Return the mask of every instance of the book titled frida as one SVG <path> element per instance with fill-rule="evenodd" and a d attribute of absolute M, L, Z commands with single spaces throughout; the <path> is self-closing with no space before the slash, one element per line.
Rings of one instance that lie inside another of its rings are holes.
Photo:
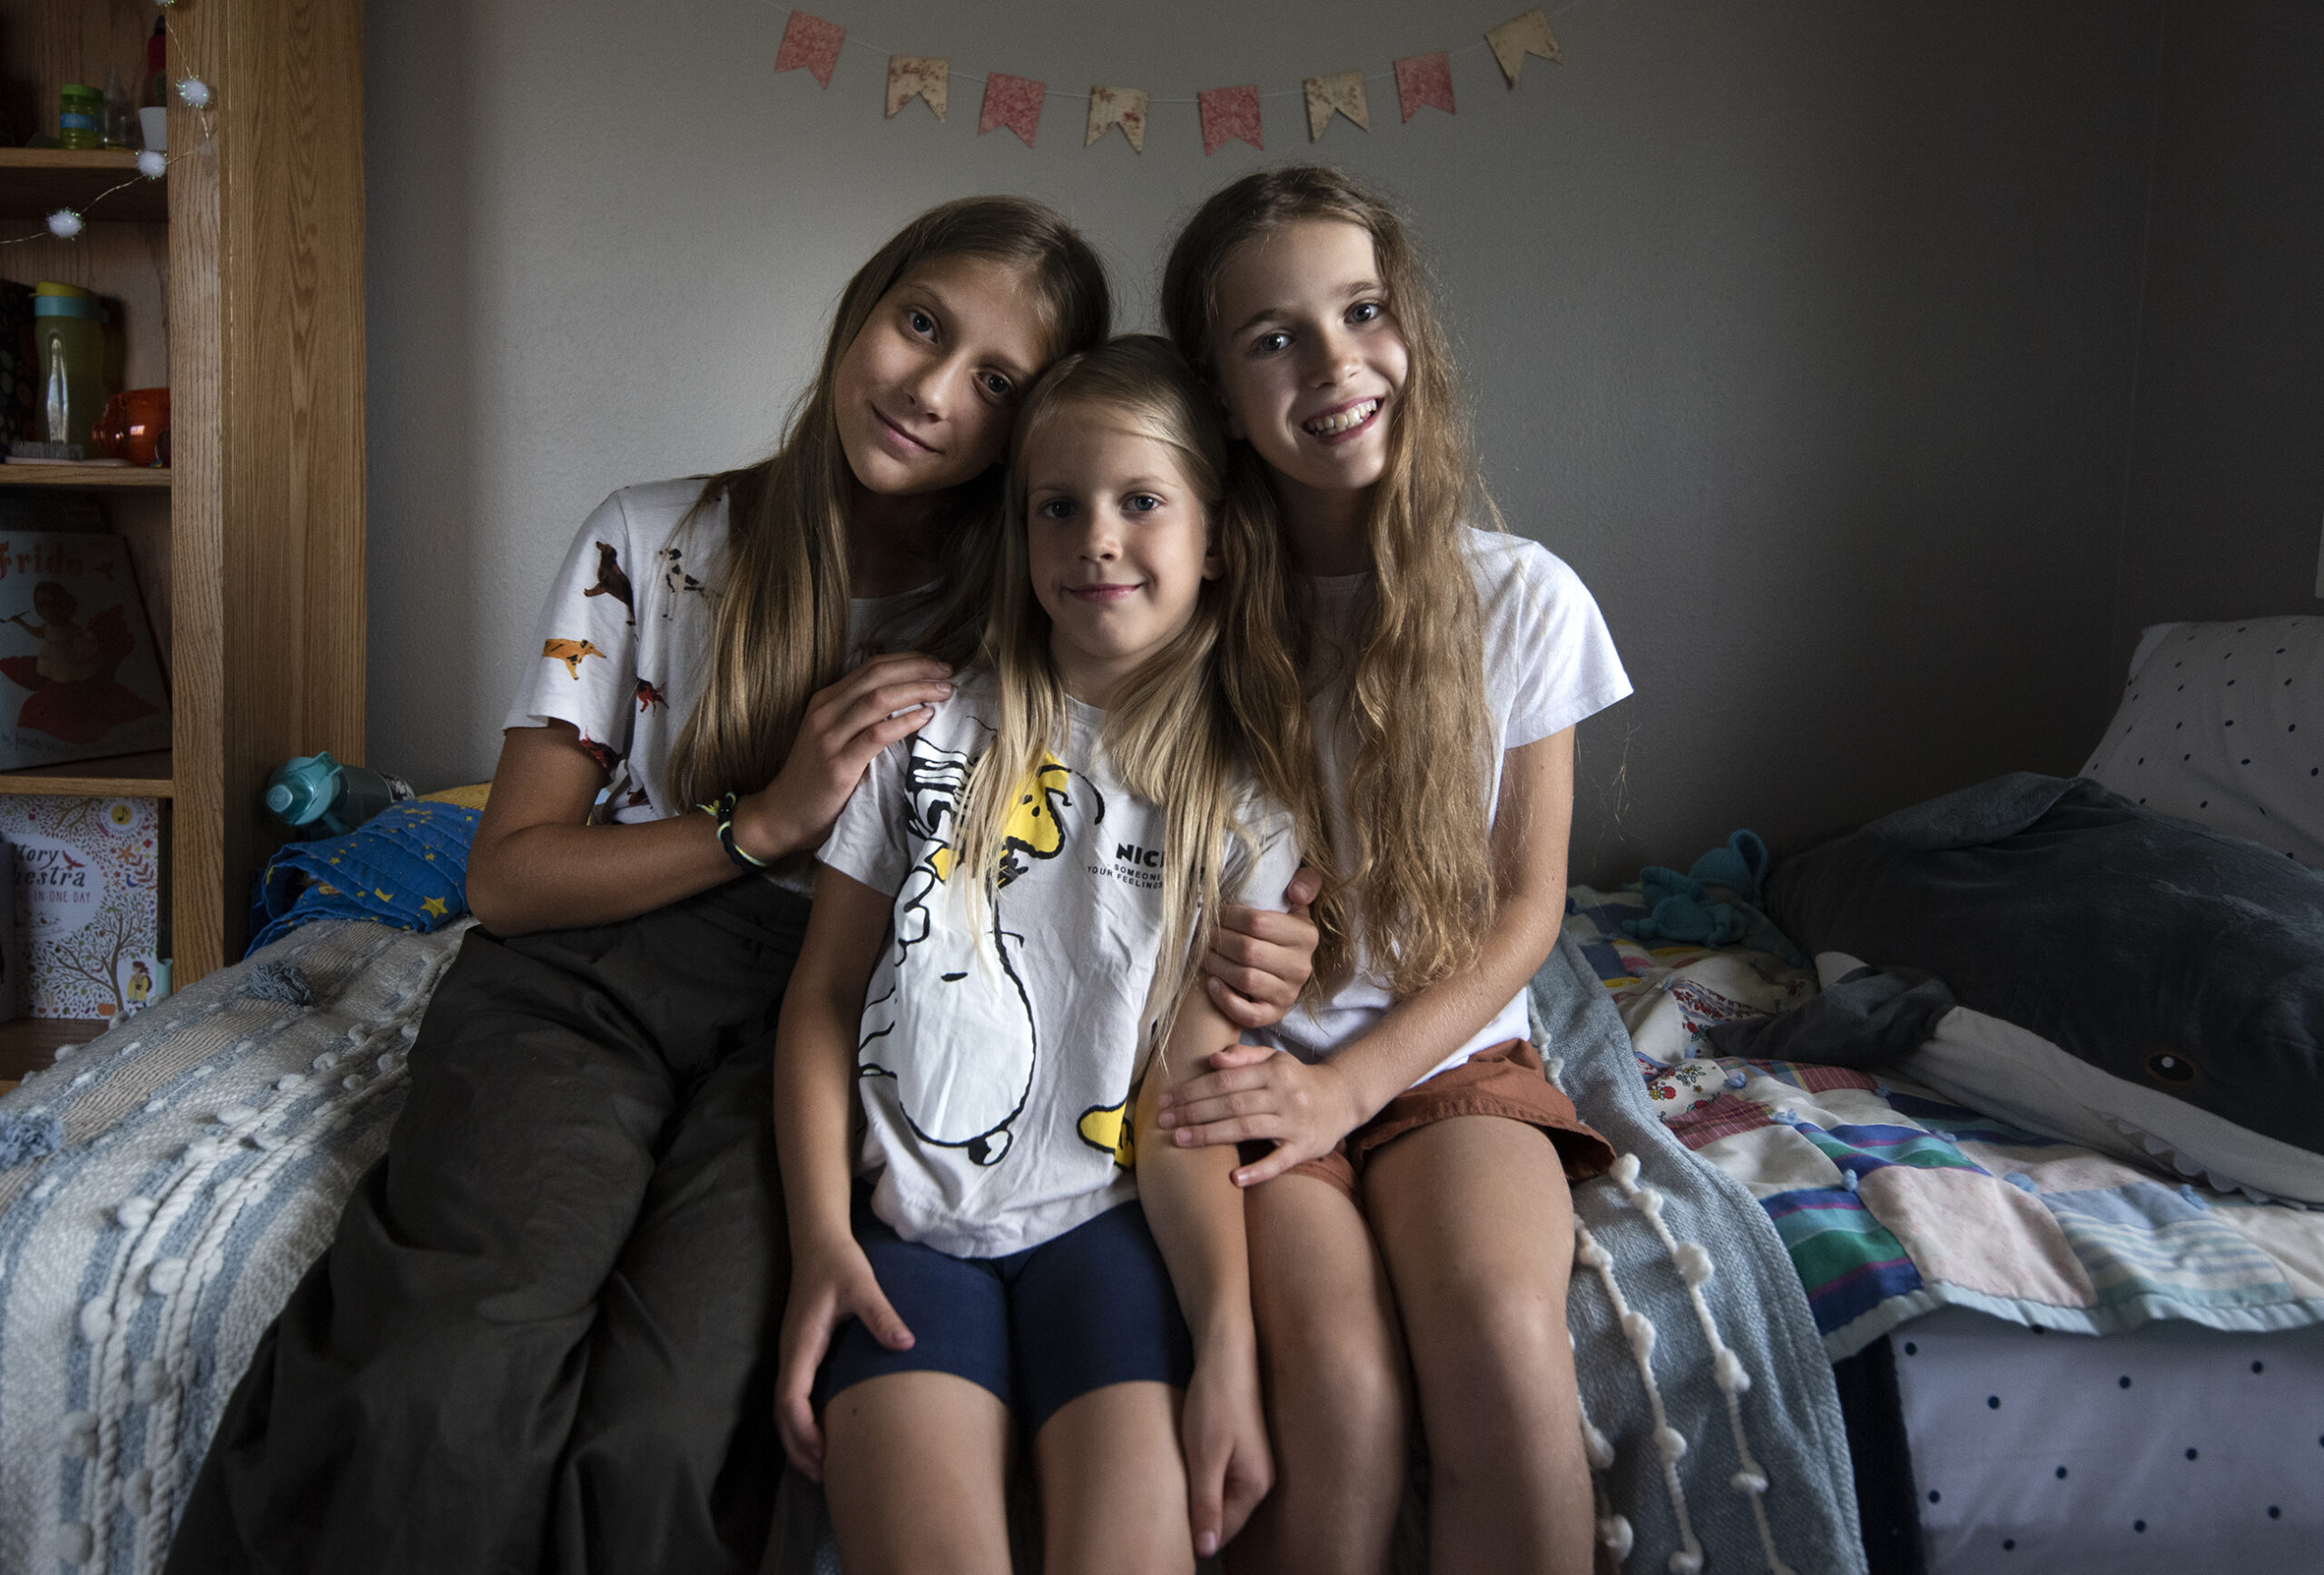
<path fill-rule="evenodd" d="M 166 686 L 124 539 L 110 534 L 0 531 L 0 771 L 166 749 L 172 740 Z"/>
<path fill-rule="evenodd" d="M 167 966 L 159 955 L 162 822 L 159 800 L 126 798 L 0 796 L 0 832 L 13 866 L 15 1011 L 33 1017 L 110 1019 L 139 1009 L 167 992 Z"/>

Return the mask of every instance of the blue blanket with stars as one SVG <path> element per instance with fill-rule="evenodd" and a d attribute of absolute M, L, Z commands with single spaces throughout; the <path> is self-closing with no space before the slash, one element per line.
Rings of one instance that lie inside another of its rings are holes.
<path fill-rule="evenodd" d="M 300 925 L 320 920 L 365 920 L 425 934 L 447 924 L 465 912 L 465 871 L 480 812 L 441 802 L 412 801 L 394 804 L 344 837 L 285 844 L 271 859 L 263 873 L 249 951 L 253 953 Z"/>

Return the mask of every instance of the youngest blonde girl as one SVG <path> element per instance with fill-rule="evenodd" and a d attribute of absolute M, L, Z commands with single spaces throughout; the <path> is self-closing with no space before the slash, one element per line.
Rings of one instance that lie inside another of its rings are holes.
<path fill-rule="evenodd" d="M 1221 506 L 1226 460 L 1207 396 L 1166 340 L 1133 336 L 1059 362 L 1029 398 L 1016 429 L 995 603 L 978 664 L 914 734 L 879 755 L 822 851 L 813 914 L 783 1010 L 776 1061 L 779 1141 L 794 1261 L 777 1395 L 790 1457 L 824 1484 L 848 1568 L 999 1572 L 1009 1568 L 1003 1489 L 1012 1427 L 1031 1434 L 1050 1567 L 1185 1570 L 1235 1534 L 1270 1483 L 1233 1152 L 1154 1142 L 1156 1098 L 1237 1034 L 1201 988 L 1196 965 L 1222 901 L 1275 906 L 1298 861 L 1293 817 L 1273 804 L 1307 750 L 1299 727 L 1250 739 L 1231 724 L 1228 691 L 1297 711 L 1273 532 Z"/>

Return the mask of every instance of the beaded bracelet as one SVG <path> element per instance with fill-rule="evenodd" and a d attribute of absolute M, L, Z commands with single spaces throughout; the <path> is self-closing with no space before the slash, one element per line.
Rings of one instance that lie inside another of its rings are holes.
<path fill-rule="evenodd" d="M 714 819 L 719 842 L 732 862 L 741 869 L 765 869 L 771 861 L 761 860 L 739 847 L 734 834 L 733 820 L 737 805 L 738 794 L 731 789 L 715 802 L 700 803 L 695 807 Z"/>

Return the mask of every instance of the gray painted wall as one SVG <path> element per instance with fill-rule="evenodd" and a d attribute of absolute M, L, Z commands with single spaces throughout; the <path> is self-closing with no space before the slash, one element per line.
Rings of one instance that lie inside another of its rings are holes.
<path fill-rule="evenodd" d="M 2118 676 L 2143 625 L 2165 620 L 2324 612 L 2316 596 L 2324 513 L 2324 7 L 2308 0 L 2181 0 L 2167 15 L 2146 300 L 2121 574 L 2112 645 Z"/>
<path fill-rule="evenodd" d="M 371 761 L 432 786 L 487 775 L 547 573 L 588 507 L 622 483 L 736 464 L 770 447 L 847 272 L 907 215 L 970 190 L 1023 190 L 1067 211 L 1110 256 L 1127 327 L 1146 322 L 1161 248 L 1201 195 L 1265 159 L 1326 156 L 1402 195 L 1436 257 L 1477 407 L 1485 472 L 1513 524 L 1572 561 L 1602 602 L 1640 693 L 1584 730 L 1575 875 L 1614 880 L 1649 861 L 1680 862 L 1743 824 L 1781 844 L 2009 768 L 2073 769 L 2107 716 L 2155 97 L 2158 4 L 1936 0 L 1915 7 L 1645 0 L 1582 4 L 1556 18 L 1568 64 L 1532 63 L 1512 94 L 1482 50 L 1453 60 L 1460 113 L 1398 123 L 1392 83 L 1372 84 L 1373 131 L 1336 123 L 1311 151 L 1295 91 L 1301 76 L 1471 42 L 1520 3 L 1247 7 L 1162 0 L 1138 9 L 1045 0 L 827 0 L 852 37 L 1078 89 L 1100 79 L 1171 93 L 1252 79 L 1295 96 L 1267 101 L 1267 148 L 1201 155 L 1193 105 L 1157 104 L 1142 159 L 1115 138 L 1084 152 L 1078 103 L 1051 100 L 1036 152 L 975 130 L 980 85 L 955 78 L 949 124 L 916 104 L 883 122 L 878 54 L 849 48 L 831 89 L 771 70 L 786 11 L 763 0 L 581 1 L 547 10 L 504 0 L 407 0 L 368 8 Z"/>

